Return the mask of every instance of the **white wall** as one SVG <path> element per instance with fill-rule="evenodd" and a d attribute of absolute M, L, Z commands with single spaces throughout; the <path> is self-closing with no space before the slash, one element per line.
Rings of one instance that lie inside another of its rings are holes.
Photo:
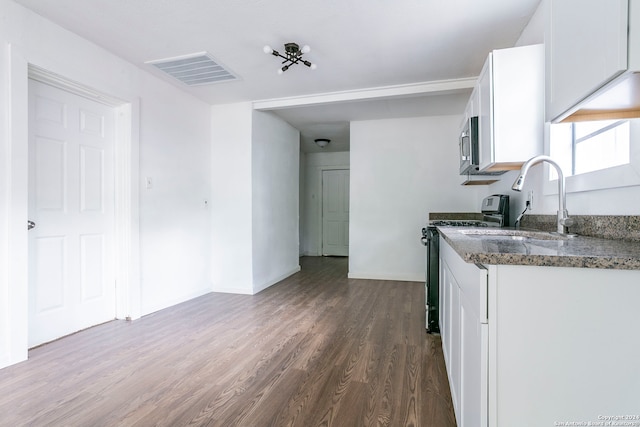
<path fill-rule="evenodd" d="M 253 111 L 250 103 L 239 103 L 212 107 L 212 156 L 211 245 L 211 272 L 214 291 L 247 294 L 254 294 L 299 270 L 299 225 L 298 221 L 299 205 L 299 132 L 271 113 Z"/>
<path fill-rule="evenodd" d="M 141 79 L 140 92 L 141 101 L 140 124 L 140 180 L 142 188 L 140 194 L 140 233 L 142 282 L 141 293 L 142 313 L 146 314 L 198 296 L 211 291 L 209 264 L 210 256 L 209 226 L 209 201 L 211 193 L 210 165 L 211 135 L 209 106 L 176 89 L 156 79 Z M 145 182 L 148 176 L 152 181 L 152 188 L 147 189 Z"/>
<path fill-rule="evenodd" d="M 272 113 L 254 111 L 252 127 L 253 131 L 252 146 L 252 217 L 253 243 L 253 293 L 256 293 L 300 270 L 299 261 L 299 167 L 300 141 L 299 131 Z"/>
<path fill-rule="evenodd" d="M 421 228 L 425 226 L 430 212 L 478 212 L 477 188 L 461 186 L 458 171 L 458 151 L 457 138 L 461 115 L 351 122 L 350 237 L 349 277 L 400 280 L 423 281 L 425 248 L 419 242 Z"/>
<path fill-rule="evenodd" d="M 253 294 L 252 247 L 252 195 L 251 158 L 252 154 L 251 139 L 251 130 L 252 108 L 250 102 L 212 107 L 212 143 L 211 166 L 212 170 L 211 229 L 211 274 L 214 291 L 248 294 Z"/>
<path fill-rule="evenodd" d="M 546 1 L 542 0 L 519 37 L 514 46 L 523 46 L 544 43 L 544 34 L 546 6 Z"/>
<path fill-rule="evenodd" d="M 141 156 L 134 155 L 132 169 L 154 179 L 154 189 L 142 190 L 142 176 L 134 176 L 133 196 L 140 192 L 140 200 L 135 197 L 128 201 L 134 206 L 133 226 L 140 224 L 139 247 L 134 247 L 134 257 L 140 257 L 140 273 L 131 284 L 131 294 L 142 296 L 134 304 L 133 317 L 181 301 L 210 289 L 208 273 L 204 267 L 205 260 L 209 258 L 209 235 L 206 231 L 207 213 L 201 200 L 209 197 L 211 181 L 209 175 L 210 107 L 150 74 L 54 24 L 9 0 L 0 0 L 0 91 L 3 101 L 0 105 L 0 118 L 3 130 L 0 134 L 1 171 L 0 176 L 0 288 L 0 367 L 26 359 L 27 291 L 27 236 L 26 232 L 27 156 L 27 63 L 33 64 L 98 91 L 120 99 L 141 109 L 133 114 L 135 121 L 130 135 Z M 134 231 L 134 244 L 137 240 L 137 227 Z"/>
<path fill-rule="evenodd" d="M 305 170 L 304 183 L 305 187 L 303 195 L 304 199 L 304 203 L 302 220 L 303 226 L 303 234 L 301 239 L 302 253 L 307 256 L 320 256 L 322 249 L 322 174 L 323 170 L 339 169 L 350 169 L 350 152 L 319 152 L 305 154 Z"/>
<path fill-rule="evenodd" d="M 305 205 L 306 178 L 307 162 L 305 153 L 300 150 L 299 157 L 299 213 L 298 217 L 299 219 L 299 255 L 300 257 L 304 255 L 304 219 L 306 214 Z"/>

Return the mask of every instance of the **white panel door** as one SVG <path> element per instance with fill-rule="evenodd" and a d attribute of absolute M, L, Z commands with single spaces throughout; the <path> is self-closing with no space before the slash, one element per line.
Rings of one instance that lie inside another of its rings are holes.
<path fill-rule="evenodd" d="M 322 184 L 323 192 L 322 205 L 323 203 L 322 232 L 323 237 L 322 250 L 323 256 L 348 256 L 349 252 L 348 243 L 349 245 L 349 170 L 324 170 L 323 175 Z"/>
<path fill-rule="evenodd" d="M 35 346 L 74 332 L 115 318 L 115 288 L 113 258 L 114 210 L 114 142 L 115 113 L 112 108 L 29 79 L 29 219 L 36 223 L 36 227 L 29 231 L 29 347 Z"/>

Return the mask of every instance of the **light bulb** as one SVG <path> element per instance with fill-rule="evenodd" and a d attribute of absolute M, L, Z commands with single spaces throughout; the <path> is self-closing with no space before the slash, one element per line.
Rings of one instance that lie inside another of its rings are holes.
<path fill-rule="evenodd" d="M 264 53 L 266 54 L 270 54 L 274 51 L 273 50 L 269 45 L 265 45 L 263 49 Z"/>
<path fill-rule="evenodd" d="M 313 70 L 316 70 L 317 68 L 317 64 L 313 63 L 312 63 L 310 67 L 312 71 Z"/>
<path fill-rule="evenodd" d="M 302 53 L 305 54 L 310 52 L 311 50 L 310 46 L 308 45 L 304 45 L 301 50 Z"/>
<path fill-rule="evenodd" d="M 282 68 L 279 68 L 277 71 L 278 76 L 279 75 L 282 75 L 284 71 L 283 72 Z"/>

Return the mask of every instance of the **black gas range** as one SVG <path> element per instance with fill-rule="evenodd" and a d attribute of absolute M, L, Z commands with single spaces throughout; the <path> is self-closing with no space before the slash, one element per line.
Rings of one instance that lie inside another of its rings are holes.
<path fill-rule="evenodd" d="M 425 295 L 426 329 L 428 333 L 439 334 L 439 238 L 438 227 L 504 227 L 509 225 L 509 195 L 492 195 L 484 199 L 482 203 L 482 220 L 454 219 L 447 219 L 431 220 L 426 227 L 422 228 L 421 242 L 426 247 L 425 270 Z"/>

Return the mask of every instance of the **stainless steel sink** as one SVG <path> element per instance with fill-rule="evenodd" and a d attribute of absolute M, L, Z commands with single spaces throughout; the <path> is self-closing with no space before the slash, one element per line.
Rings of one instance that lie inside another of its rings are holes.
<path fill-rule="evenodd" d="M 548 232 L 533 230 L 498 229 L 486 228 L 482 229 L 471 229 L 457 230 L 462 234 L 472 237 L 496 237 L 517 240 L 526 240 L 530 239 L 537 240 L 566 240 L 572 237 L 571 235 L 564 235 L 553 232 Z"/>

